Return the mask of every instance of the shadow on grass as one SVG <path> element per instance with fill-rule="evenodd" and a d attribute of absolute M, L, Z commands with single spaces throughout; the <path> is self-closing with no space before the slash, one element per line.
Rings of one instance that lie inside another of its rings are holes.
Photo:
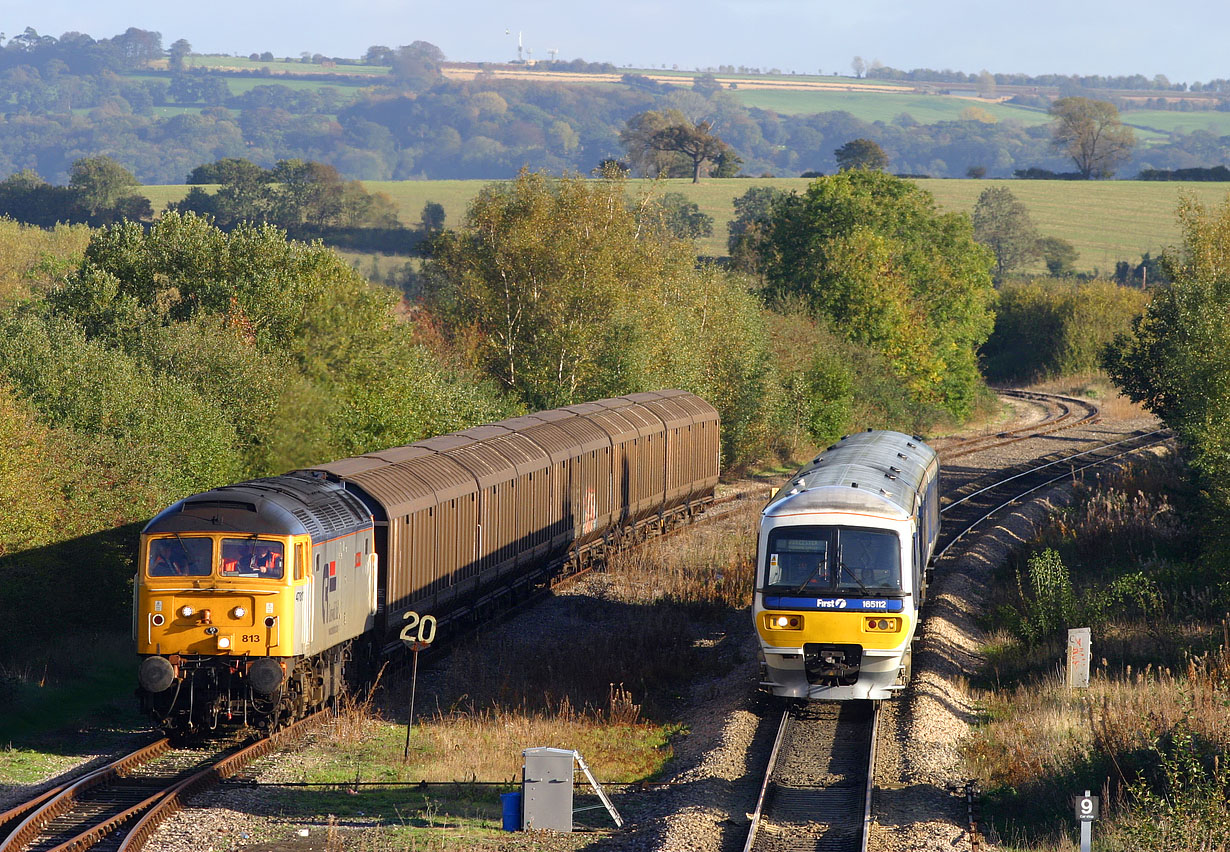
<path fill-rule="evenodd" d="M 0 611 L 5 615 L 0 620 L 0 743 L 23 747 L 56 730 L 79 725 L 85 720 L 110 726 L 140 725 L 135 697 L 136 657 L 130 634 L 133 566 L 140 526 L 130 525 L 4 556 L 0 561 Z"/>

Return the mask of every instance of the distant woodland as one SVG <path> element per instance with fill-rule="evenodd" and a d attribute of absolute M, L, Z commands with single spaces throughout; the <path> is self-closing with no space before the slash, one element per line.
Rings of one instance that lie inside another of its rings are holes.
<path fill-rule="evenodd" d="M 29 29 L 0 46 L 0 177 L 28 169 L 51 183 L 65 182 L 76 159 L 105 154 L 125 166 L 143 183 L 183 183 L 193 168 L 225 158 L 244 158 L 265 168 L 293 159 L 329 164 L 345 179 L 511 178 L 521 169 L 588 174 L 602 162 L 627 156 L 621 135 L 634 115 L 677 110 L 696 123 L 704 119 L 740 162 L 725 174 L 795 176 L 805 172 L 832 173 L 838 168 L 833 151 L 854 139 L 872 139 L 885 150 L 893 173 L 962 178 L 974 168 L 989 177 L 1008 177 L 1021 170 L 1065 171 L 1068 162 L 1052 148 L 1048 126 L 988 121 L 975 110 L 968 119 L 921 124 L 904 111 L 889 121 L 864 121 L 845 111 L 791 116 L 742 105 L 730 91 L 703 74 L 689 86 L 667 86 L 631 72 L 610 83 L 567 84 L 505 79 L 481 72 L 466 82 L 444 76 L 445 57 L 437 47 L 422 41 L 394 49 L 376 45 L 358 60 L 303 55 L 294 62 L 311 75 L 290 73 L 297 66 L 263 53 L 250 58 L 277 66 L 277 72 L 246 60 L 246 69 L 203 61 L 183 38 L 165 46 L 160 33 L 131 28 L 107 39 L 71 32 L 56 38 Z M 1139 85 L 1140 101 L 1164 107 L 1176 90 L 1201 91 L 1200 108 L 1223 109 L 1224 80 L 1188 86 L 1156 78 L 1005 78 L 872 67 L 866 75 L 905 80 L 931 74 L 937 86 L 1049 85 L 1053 93 L 1125 100 L 1117 86 Z M 1117 174 L 1209 167 L 1230 159 L 1230 138 L 1199 129 L 1139 148 Z M 610 65 L 575 61 L 549 64 L 557 70 L 614 72 Z"/>

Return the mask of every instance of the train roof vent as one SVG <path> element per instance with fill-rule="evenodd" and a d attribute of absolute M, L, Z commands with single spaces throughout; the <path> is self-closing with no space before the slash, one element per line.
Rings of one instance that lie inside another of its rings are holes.
<path fill-rule="evenodd" d="M 320 523 L 316 515 L 300 508 L 292 509 L 293 515 L 302 522 L 308 533 L 314 541 L 324 538 L 325 529 Z"/>
<path fill-rule="evenodd" d="M 243 501 L 211 500 L 197 500 L 184 502 L 183 510 L 196 509 L 232 509 L 256 513 L 256 508 L 255 504 Z"/>

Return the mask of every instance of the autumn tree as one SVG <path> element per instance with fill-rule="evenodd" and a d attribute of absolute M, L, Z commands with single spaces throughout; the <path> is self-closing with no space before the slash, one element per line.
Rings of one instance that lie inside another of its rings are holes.
<path fill-rule="evenodd" d="M 1182 236 L 1181 247 L 1164 255 L 1163 263 L 1173 283 L 1157 289 L 1142 315 L 1135 321 L 1131 333 L 1119 336 L 1105 354 L 1105 367 L 1118 386 L 1134 401 L 1141 403 L 1173 430 L 1199 479 L 1202 490 L 1210 502 L 1223 530 L 1230 515 L 1230 201 L 1211 211 L 1189 196 L 1181 201 L 1178 215 Z M 1220 537 L 1223 551 L 1227 543 L 1224 532 Z"/>
<path fill-rule="evenodd" d="M 874 171 L 856 169 L 813 181 L 803 195 L 790 195 L 774 204 L 768 225 L 764 295 L 771 304 L 803 303 L 854 342 L 870 346 L 886 358 L 916 401 L 940 405 L 959 418 L 968 413 L 981 382 L 975 353 L 992 329 L 991 253 L 974 241 L 969 217 L 940 211 L 933 197 L 916 184 Z"/>
<path fill-rule="evenodd" d="M 995 280 L 1001 282 L 1008 273 L 1022 266 L 1037 255 L 1039 235 L 1027 209 L 1006 186 L 992 186 L 983 190 L 976 203 L 972 217 L 975 240 L 990 248 L 996 257 Z"/>
<path fill-rule="evenodd" d="M 688 163 L 680 153 L 655 147 L 652 143 L 655 134 L 668 127 L 688 124 L 688 119 L 680 110 L 673 108 L 661 111 L 650 110 L 635 115 L 626 120 L 620 132 L 620 140 L 628 154 L 628 160 L 634 170 L 641 175 L 651 178 L 681 176 L 685 173 Z"/>
<path fill-rule="evenodd" d="M 718 163 L 720 159 L 737 171 L 737 159 L 726 143 L 713 133 L 712 123 L 703 120 L 693 125 L 680 111 L 672 109 L 661 113 L 652 111 L 638 114 L 627 121 L 621 136 L 630 158 L 642 173 L 654 177 L 671 172 L 673 163 L 678 159 L 688 163 L 688 171 L 694 183 L 699 183 L 704 163 Z"/>
<path fill-rule="evenodd" d="M 760 306 L 740 282 L 711 267 L 697 267 L 694 245 L 671 234 L 661 215 L 661 206 L 650 195 L 629 200 L 626 183 L 617 171 L 598 181 L 522 171 L 515 181 L 486 185 L 471 205 L 461 227 L 436 238 L 433 258 L 424 267 L 425 306 L 469 362 L 497 380 L 529 409 L 541 409 L 642 390 L 679 386 L 711 400 L 723 417 L 723 463 L 739 464 L 764 450 L 768 442 L 772 372 Z"/>
<path fill-rule="evenodd" d="M 879 145 L 871 139 L 859 138 L 846 143 L 834 151 L 834 155 L 837 161 L 840 171 L 855 169 L 882 170 L 887 169 L 889 162 L 887 155 Z"/>
<path fill-rule="evenodd" d="M 1057 100 L 1050 106 L 1049 114 L 1056 120 L 1052 126 L 1052 144 L 1054 148 L 1070 157 L 1081 175 L 1087 179 L 1113 176 L 1115 166 L 1129 156 L 1136 142 L 1132 129 L 1122 124 L 1117 108 L 1112 103 L 1080 97 L 1066 97 Z"/>
<path fill-rule="evenodd" d="M 712 127 L 709 121 L 702 121 L 694 125 L 677 125 L 660 130 L 652 137 L 651 145 L 659 150 L 679 152 L 692 161 L 692 183 L 699 183 L 702 166 L 707 162 L 716 160 L 728 147 L 721 139 L 711 132 Z"/>

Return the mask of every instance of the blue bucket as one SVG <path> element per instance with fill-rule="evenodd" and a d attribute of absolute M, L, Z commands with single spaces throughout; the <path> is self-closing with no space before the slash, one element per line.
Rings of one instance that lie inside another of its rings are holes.
<path fill-rule="evenodd" d="M 522 792 L 512 792 L 501 794 L 502 814 L 502 827 L 504 831 L 519 831 L 522 827 Z"/>

